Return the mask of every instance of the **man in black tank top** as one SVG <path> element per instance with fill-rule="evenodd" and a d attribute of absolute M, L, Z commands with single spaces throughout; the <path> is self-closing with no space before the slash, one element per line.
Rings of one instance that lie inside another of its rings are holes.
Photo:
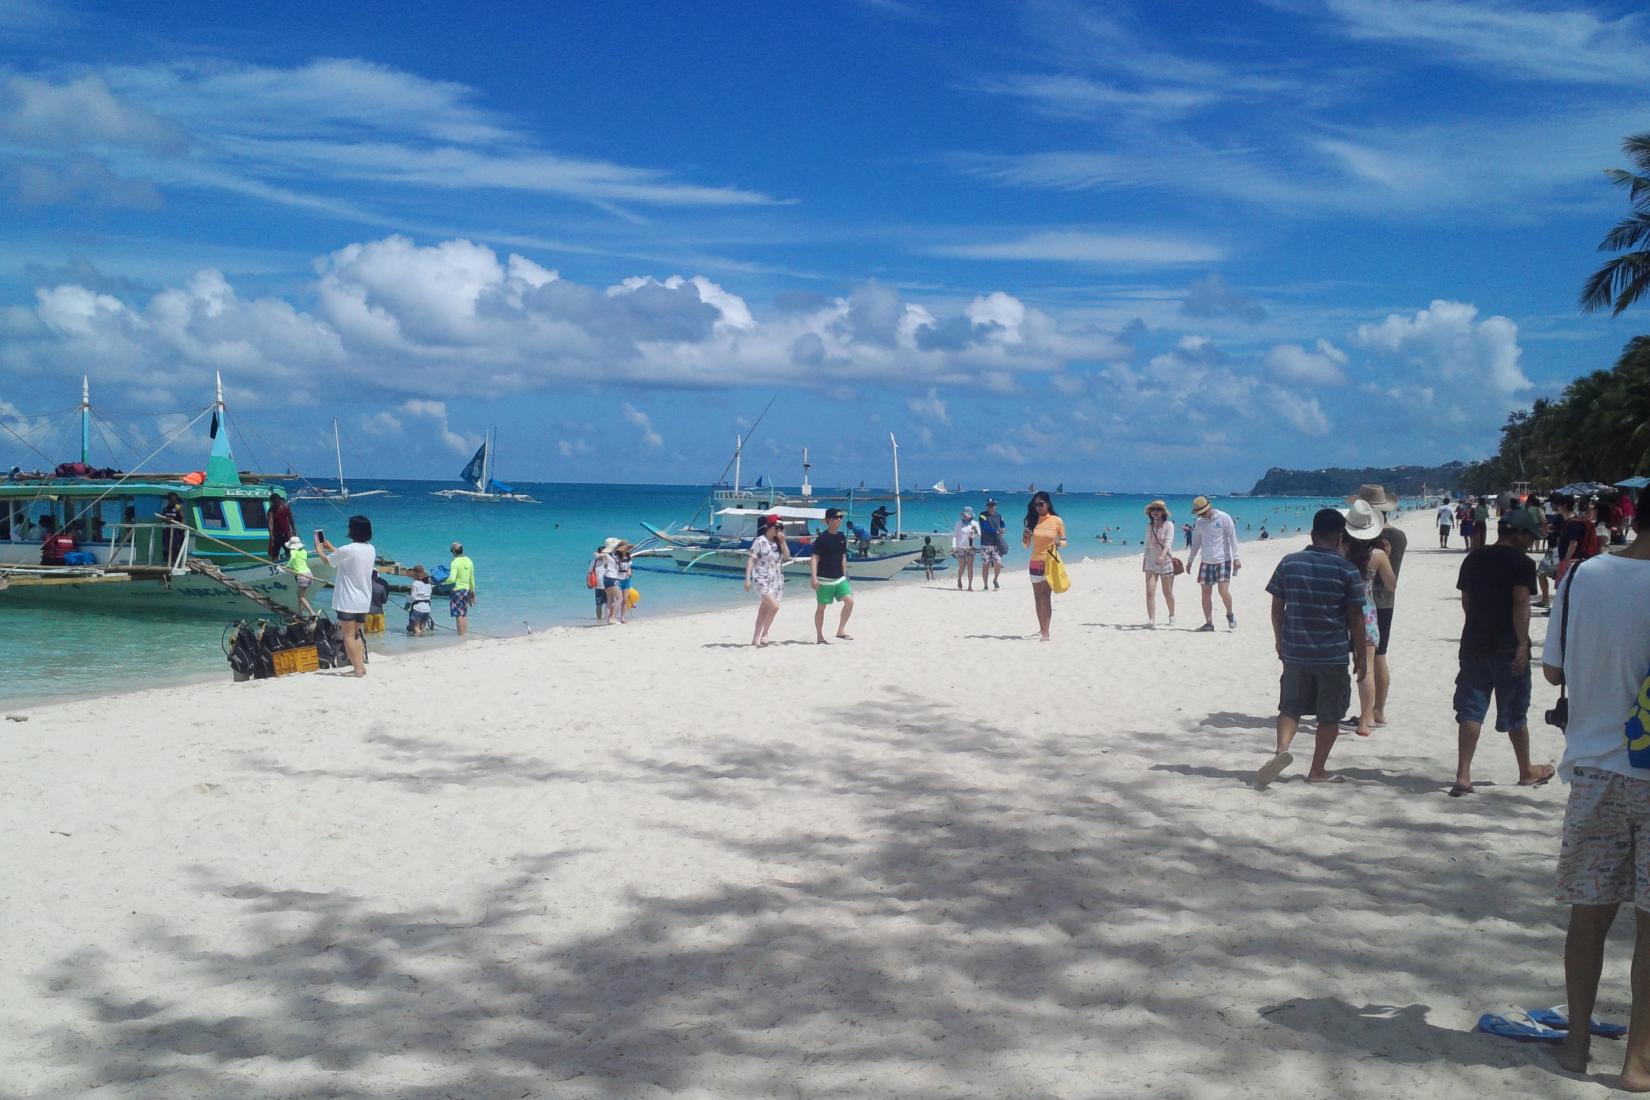
<path fill-rule="evenodd" d="M 840 600 L 842 607 L 836 637 L 845 640 L 852 640 L 844 629 L 852 613 L 854 601 L 846 570 L 847 538 L 840 530 L 843 514 L 839 509 L 831 508 L 826 511 L 826 530 L 814 536 L 810 565 L 811 581 L 816 594 L 815 626 L 817 644 L 829 644 L 823 633 L 825 611 L 831 604 Z"/>

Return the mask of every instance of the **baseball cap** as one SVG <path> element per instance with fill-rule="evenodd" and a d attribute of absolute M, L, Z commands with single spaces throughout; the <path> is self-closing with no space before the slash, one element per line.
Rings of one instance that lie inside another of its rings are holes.
<path fill-rule="evenodd" d="M 835 508 L 827 508 L 825 515 L 826 520 L 841 518 L 844 514 L 842 510 Z"/>
<path fill-rule="evenodd" d="M 1519 509 L 1507 512 L 1500 517 L 1498 525 L 1500 530 L 1516 530 L 1539 536 L 1541 528 L 1535 517 L 1525 510 Z"/>

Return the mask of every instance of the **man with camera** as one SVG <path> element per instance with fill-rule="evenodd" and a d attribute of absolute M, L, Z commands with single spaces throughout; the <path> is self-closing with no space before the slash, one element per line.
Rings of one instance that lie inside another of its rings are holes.
<path fill-rule="evenodd" d="M 1548 682 L 1565 687 L 1566 696 L 1548 719 L 1566 729 L 1566 748 L 1559 768 L 1571 786 L 1558 867 L 1557 900 L 1571 906 L 1564 958 L 1570 1020 L 1590 1020 L 1601 974 L 1606 937 L 1621 902 L 1637 908 L 1632 986 L 1634 1028 L 1629 1032 L 1620 1088 L 1650 1092 L 1650 1030 L 1636 1025 L 1650 1000 L 1650 768 L 1633 766 L 1643 744 L 1629 743 L 1629 726 L 1636 721 L 1639 731 L 1650 728 L 1650 524 L 1641 503 L 1633 522 L 1636 538 L 1623 553 L 1599 555 L 1573 566 L 1558 585 L 1543 656 L 1543 670 Z M 1589 1052 L 1589 1029 L 1572 1027 L 1559 1057 L 1565 1068 L 1585 1073 Z"/>
<path fill-rule="evenodd" d="M 1458 729 L 1458 772 L 1449 794 L 1458 797 L 1472 793 L 1471 764 L 1492 694 L 1496 704 L 1496 730 L 1508 735 L 1519 767 L 1519 786 L 1538 786 L 1552 780 L 1555 770 L 1549 765 L 1531 766 L 1527 714 L 1531 695 L 1529 622 L 1531 597 L 1537 586 L 1535 565 L 1528 554 L 1541 530 L 1528 513 L 1520 509 L 1500 517 L 1497 542 L 1471 550 L 1461 566 L 1458 582 L 1465 619 L 1461 637 L 1454 706 Z"/>

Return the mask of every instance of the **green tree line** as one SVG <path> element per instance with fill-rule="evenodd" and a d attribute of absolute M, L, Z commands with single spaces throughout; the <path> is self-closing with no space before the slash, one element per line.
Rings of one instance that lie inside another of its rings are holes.
<path fill-rule="evenodd" d="M 1497 455 L 1465 469 L 1460 487 L 1473 492 L 1495 492 L 1521 480 L 1547 490 L 1573 481 L 1613 482 L 1650 472 L 1650 335 L 1632 338 L 1610 370 L 1597 371 L 1572 381 L 1556 400 L 1538 399 L 1530 409 L 1512 412 L 1503 426 Z"/>

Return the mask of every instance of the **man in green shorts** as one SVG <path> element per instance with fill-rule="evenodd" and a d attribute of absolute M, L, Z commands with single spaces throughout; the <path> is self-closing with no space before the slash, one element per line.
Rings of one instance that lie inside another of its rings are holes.
<path fill-rule="evenodd" d="M 828 644 L 823 632 L 826 609 L 839 599 L 843 605 L 835 637 L 845 640 L 852 640 L 844 630 L 853 610 L 854 602 L 846 570 L 847 539 L 840 529 L 843 515 L 842 510 L 831 508 L 826 511 L 826 530 L 814 536 L 810 565 L 811 582 L 816 594 L 817 604 L 815 614 L 816 638 L 817 644 Z"/>

